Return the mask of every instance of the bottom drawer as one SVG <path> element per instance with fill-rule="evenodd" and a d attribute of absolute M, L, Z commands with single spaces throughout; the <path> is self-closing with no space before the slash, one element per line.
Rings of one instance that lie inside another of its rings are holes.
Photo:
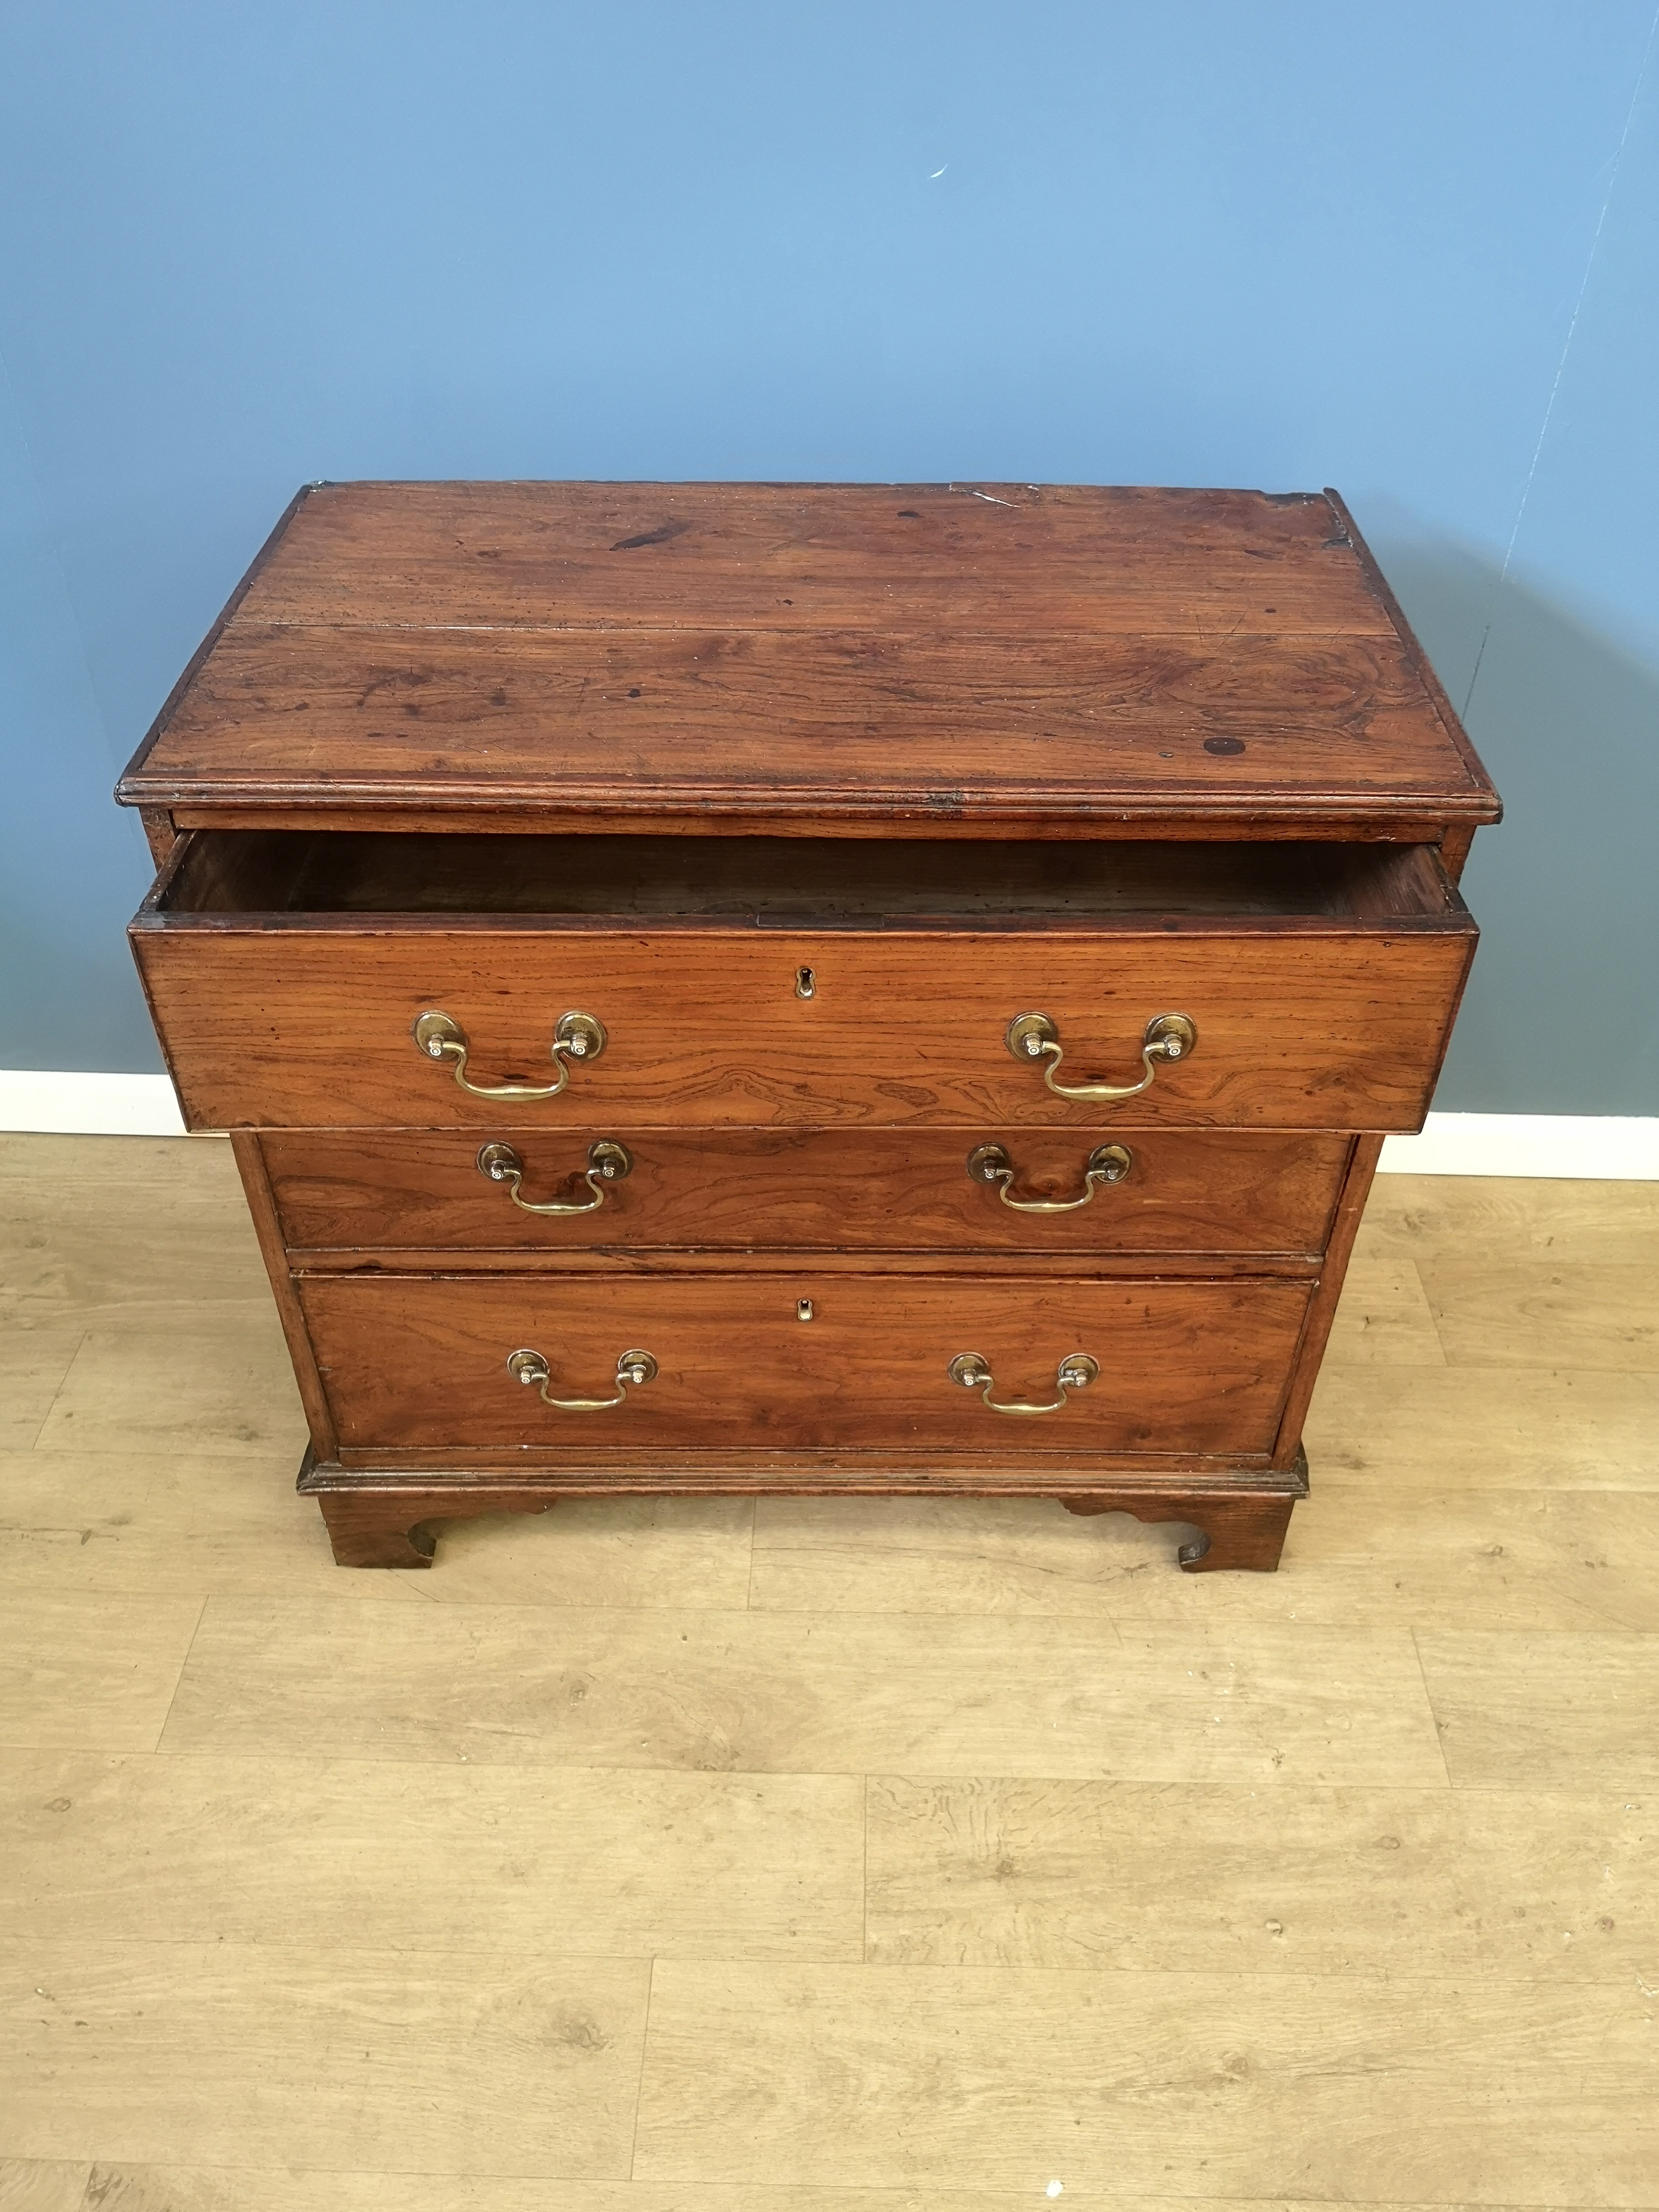
<path fill-rule="evenodd" d="M 297 1285 L 343 1449 L 562 1452 L 749 1449 L 949 1449 L 1022 1462 L 1054 1453 L 1265 1453 L 1272 1447 L 1312 1285 L 1306 1281 L 1048 1279 L 1042 1283 L 813 1273 L 627 1277 L 307 1275 Z M 651 1372 L 617 1378 L 623 1354 L 647 1353 Z"/>

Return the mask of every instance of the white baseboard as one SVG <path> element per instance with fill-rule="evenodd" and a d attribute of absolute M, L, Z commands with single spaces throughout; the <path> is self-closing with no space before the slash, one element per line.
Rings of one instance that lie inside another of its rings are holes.
<path fill-rule="evenodd" d="M 1659 1180 L 1659 1117 L 1431 1114 L 1421 1135 L 1388 1137 L 1380 1163 L 1382 1172 L 1596 1179 Z M 165 1075 L 0 1070 L 0 1131 L 84 1134 L 179 1136 L 185 1133 L 172 1084 Z"/>
<path fill-rule="evenodd" d="M 1659 1117 L 1581 1116 L 1431 1113 L 1422 1134 L 1387 1138 L 1379 1166 L 1382 1172 L 1574 1179 L 1659 1180 Z"/>
<path fill-rule="evenodd" d="M 0 1070 L 0 1131 L 104 1135 L 179 1136 L 185 1134 L 172 1082 L 163 1074 Z"/>

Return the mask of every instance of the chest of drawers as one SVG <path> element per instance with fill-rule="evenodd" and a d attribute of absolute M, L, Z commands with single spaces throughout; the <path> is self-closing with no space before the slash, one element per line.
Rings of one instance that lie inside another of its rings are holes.
<path fill-rule="evenodd" d="M 312 486 L 295 501 L 162 711 L 118 794 L 142 810 L 160 871 L 131 938 L 188 1126 L 230 1130 L 311 1424 L 300 1490 L 318 1498 L 342 1564 L 426 1565 L 439 1522 L 606 1493 L 1025 1493 L 1192 1526 L 1182 1565 L 1273 1567 L 1306 1474 L 1299 1432 L 1383 1133 L 1421 1126 L 1476 937 L 1456 885 L 1475 826 L 1498 818 L 1495 793 L 1340 501 L 1323 495 L 988 486 L 362 484 Z"/>

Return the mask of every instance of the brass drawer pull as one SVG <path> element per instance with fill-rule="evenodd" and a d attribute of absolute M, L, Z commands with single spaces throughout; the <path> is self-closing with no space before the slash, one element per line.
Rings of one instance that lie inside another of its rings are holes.
<path fill-rule="evenodd" d="M 500 1139 L 484 1144 L 476 1159 L 478 1170 L 488 1181 L 506 1184 L 513 1204 L 529 1213 L 541 1215 L 582 1214 L 597 1210 L 605 1203 L 605 1182 L 627 1177 L 632 1167 L 631 1156 L 621 1143 L 601 1139 L 590 1146 L 587 1155 L 588 1165 L 582 1176 L 592 1194 L 578 1200 L 527 1201 L 520 1194 L 525 1164 L 514 1146 Z"/>
<path fill-rule="evenodd" d="M 461 1025 L 444 1012 L 433 1010 L 421 1013 L 411 1030 L 418 1050 L 434 1060 L 453 1060 L 456 1085 L 471 1096 L 494 1100 L 541 1100 L 558 1096 L 568 1085 L 571 1062 L 595 1060 L 602 1054 L 607 1040 L 605 1027 L 595 1017 L 574 1011 L 563 1014 L 555 1026 L 550 1054 L 557 1067 L 557 1081 L 541 1086 L 512 1084 L 485 1085 L 473 1083 L 466 1074 L 470 1043 Z"/>
<path fill-rule="evenodd" d="M 955 1357 L 947 1370 L 951 1380 L 970 1389 L 980 1389 L 983 1401 L 993 1412 L 1018 1416 L 1034 1416 L 1059 1411 L 1067 1403 L 1067 1392 L 1084 1389 L 1097 1379 L 1099 1373 L 1098 1363 L 1090 1355 L 1078 1352 L 1061 1360 L 1055 1373 L 1059 1395 L 1051 1403 L 998 1402 L 990 1395 L 995 1382 L 988 1364 L 980 1354 L 964 1353 Z"/>
<path fill-rule="evenodd" d="M 1054 1200 L 1015 1198 L 1011 1192 L 1016 1173 L 1006 1149 L 1000 1144 L 986 1142 L 968 1155 L 967 1170 L 971 1180 L 998 1186 L 1001 1204 L 1021 1212 L 1047 1214 L 1076 1210 L 1091 1203 L 1099 1187 L 1124 1181 L 1133 1166 L 1133 1155 L 1126 1146 L 1115 1143 L 1097 1146 L 1086 1162 L 1082 1196 L 1069 1200 Z"/>
<path fill-rule="evenodd" d="M 506 1363 L 508 1370 L 521 1385 L 538 1387 L 544 1402 L 558 1410 L 581 1413 L 610 1409 L 625 1403 L 629 1388 L 640 1389 L 654 1378 L 659 1372 L 657 1362 L 648 1352 L 635 1350 L 625 1351 L 617 1360 L 616 1373 L 617 1395 L 601 1399 L 562 1399 L 550 1394 L 550 1366 L 546 1358 L 535 1350 L 521 1349 L 510 1355 Z"/>
<path fill-rule="evenodd" d="M 1191 1056 L 1197 1044 L 1196 1025 L 1185 1014 L 1168 1013 L 1153 1018 L 1146 1024 L 1142 1045 L 1143 1076 L 1139 1082 L 1124 1087 L 1097 1083 L 1063 1085 L 1054 1079 L 1064 1054 L 1055 1023 L 1043 1012 L 1028 1012 L 1014 1018 L 1006 1034 L 1006 1048 L 1018 1060 L 1043 1060 L 1045 1084 L 1058 1097 L 1079 1100 L 1122 1100 L 1136 1097 L 1152 1086 L 1158 1063 L 1171 1062 Z"/>

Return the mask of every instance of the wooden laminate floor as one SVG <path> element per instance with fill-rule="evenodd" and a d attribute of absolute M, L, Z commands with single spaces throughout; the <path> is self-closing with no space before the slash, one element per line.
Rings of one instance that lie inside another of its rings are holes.
<path fill-rule="evenodd" d="M 1277 1577 L 1179 1575 L 1174 1530 L 1011 1502 L 602 1502 L 451 1529 L 429 1575 L 337 1571 L 314 1508 L 292 1495 L 302 1425 L 275 1316 L 222 1142 L 0 1139 L 0 2208 L 20 2212 L 1004 2212 L 1030 2205 L 1659 2207 L 1659 1186 L 1383 1178 L 1370 1209 L 1308 1437 L 1314 1480 Z"/>

